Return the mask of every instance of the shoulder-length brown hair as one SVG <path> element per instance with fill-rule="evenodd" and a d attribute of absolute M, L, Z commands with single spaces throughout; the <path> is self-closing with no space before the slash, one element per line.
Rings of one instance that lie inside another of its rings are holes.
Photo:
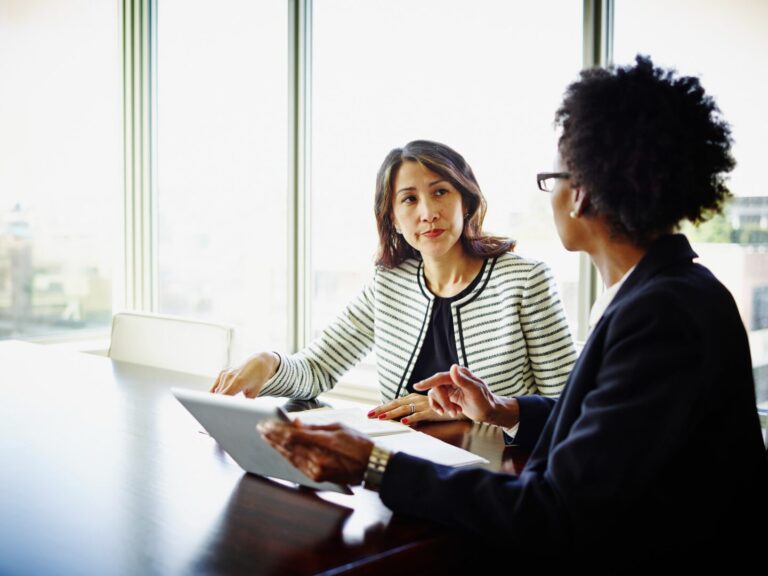
<path fill-rule="evenodd" d="M 465 210 L 467 214 L 461 239 L 465 253 L 470 256 L 486 257 L 494 257 L 514 249 L 515 241 L 508 238 L 487 235 L 483 233 L 482 226 L 486 211 L 486 202 L 471 168 L 461 155 L 446 145 L 426 140 L 418 140 L 407 143 L 403 148 L 393 149 L 386 157 L 377 175 L 375 202 L 375 214 L 379 238 L 379 248 L 375 264 L 388 268 L 393 268 L 410 258 L 420 258 L 419 252 L 413 248 L 396 232 L 392 219 L 392 203 L 394 179 L 403 162 L 408 161 L 416 162 L 447 180 L 460 192 Z"/>

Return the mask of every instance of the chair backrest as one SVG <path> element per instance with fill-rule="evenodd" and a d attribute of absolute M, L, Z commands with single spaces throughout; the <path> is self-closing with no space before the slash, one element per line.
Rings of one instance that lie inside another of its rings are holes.
<path fill-rule="evenodd" d="M 116 314 L 113 318 L 109 355 L 112 359 L 188 373 L 213 377 L 230 364 L 232 350 L 233 327 L 197 321 L 172 316 L 127 312 Z"/>

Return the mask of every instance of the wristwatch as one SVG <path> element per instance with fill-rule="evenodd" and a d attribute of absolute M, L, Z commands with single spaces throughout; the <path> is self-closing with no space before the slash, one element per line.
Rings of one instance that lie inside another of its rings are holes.
<path fill-rule="evenodd" d="M 378 492 L 382 482 L 385 469 L 389 460 L 393 453 L 387 450 L 374 445 L 368 461 L 368 465 L 364 474 L 363 483 L 364 488 Z"/>

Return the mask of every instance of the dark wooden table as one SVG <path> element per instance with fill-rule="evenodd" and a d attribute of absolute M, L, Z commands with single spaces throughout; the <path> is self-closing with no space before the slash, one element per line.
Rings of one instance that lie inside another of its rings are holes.
<path fill-rule="evenodd" d="M 170 393 L 171 386 L 208 389 L 208 379 L 20 342 L 0 341 L 0 575 L 239 574 L 392 573 L 430 564 L 456 538 L 438 526 L 392 515 L 374 493 L 356 488 L 354 496 L 300 490 L 244 473 L 207 435 Z M 516 472 L 524 463 L 524 456 L 504 447 L 498 430 L 490 427 L 459 422 L 426 425 L 421 430 L 489 458 L 492 469 Z"/>

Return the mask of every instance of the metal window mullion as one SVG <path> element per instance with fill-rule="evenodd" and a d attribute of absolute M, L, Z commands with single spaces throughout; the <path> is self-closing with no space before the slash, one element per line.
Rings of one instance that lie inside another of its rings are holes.
<path fill-rule="evenodd" d="M 613 48 L 614 0 L 584 0 L 583 15 L 583 67 L 606 66 L 612 64 Z"/>
<path fill-rule="evenodd" d="M 289 350 L 296 351 L 308 344 L 310 337 L 311 259 L 310 245 L 311 229 L 309 198 L 310 156 L 311 86 L 311 56 L 312 0 L 288 0 L 289 43 L 288 49 L 289 81 L 289 154 L 288 259 L 289 263 L 288 280 L 290 295 L 288 337 Z"/>
<path fill-rule="evenodd" d="M 156 264 L 156 218 L 154 186 L 154 157 L 155 79 L 153 75 L 156 67 L 155 39 L 156 5 L 152 0 L 123 0 L 124 130 L 124 195 L 125 295 L 124 307 L 132 310 L 155 311 L 157 307 Z"/>
<path fill-rule="evenodd" d="M 134 176 L 138 186 L 134 192 L 135 212 L 137 220 L 135 244 L 135 252 L 137 256 L 135 263 L 137 283 L 134 287 L 141 310 L 148 311 L 146 295 L 145 278 L 146 269 L 145 265 L 146 247 L 146 222 L 145 197 L 148 163 L 146 159 L 146 139 L 147 133 L 145 124 L 147 100 L 145 94 L 146 88 L 147 52 L 146 48 L 147 40 L 147 17 L 146 2 L 138 0 L 137 5 L 139 26 L 137 31 L 138 37 L 137 47 L 138 51 L 136 56 L 139 62 L 137 83 L 138 89 L 135 93 L 137 115 L 135 119 L 137 137 L 134 143 L 134 152 L 137 158 L 138 173 Z"/>
<path fill-rule="evenodd" d="M 132 0 L 123 0 L 122 6 L 123 20 L 122 34 L 123 38 L 123 131 L 124 175 L 123 208 L 124 283 L 122 308 L 133 308 L 133 292 L 131 288 L 133 281 L 133 220 L 132 213 L 133 199 L 132 195 L 134 170 L 132 149 L 133 135 L 133 81 L 134 75 L 133 48 L 134 42 L 133 31 L 134 27 L 133 4 Z"/>
<path fill-rule="evenodd" d="M 136 191 L 138 184 L 135 177 L 140 173 L 137 158 L 137 147 L 138 133 L 136 92 L 140 90 L 140 60 L 137 56 L 140 44 L 140 23 L 139 4 L 141 0 L 124 0 L 128 19 L 128 26 L 126 32 L 128 43 L 126 51 L 126 61 L 128 62 L 126 88 L 126 168 L 127 174 L 125 192 L 125 207 L 126 281 L 125 292 L 127 309 L 141 310 L 140 301 L 136 291 L 137 279 L 137 260 L 136 241 L 137 235 Z"/>
<path fill-rule="evenodd" d="M 145 18 L 144 52 L 145 58 L 144 76 L 145 88 L 142 92 L 144 114 L 142 124 L 144 129 L 143 148 L 144 163 L 142 194 L 143 199 L 142 226 L 143 249 L 142 268 L 144 280 L 142 286 L 144 292 L 145 308 L 154 312 L 158 312 L 158 236 L 157 231 L 158 223 L 156 175 L 157 107 L 157 0 L 147 0 Z"/>
<path fill-rule="evenodd" d="M 614 0 L 584 0 L 583 9 L 583 66 L 587 68 L 597 66 L 605 66 L 612 63 L 613 45 L 613 24 Z M 589 312 L 600 290 L 597 272 L 587 254 L 581 252 L 579 264 L 577 340 L 584 341 L 588 337 Z"/>

